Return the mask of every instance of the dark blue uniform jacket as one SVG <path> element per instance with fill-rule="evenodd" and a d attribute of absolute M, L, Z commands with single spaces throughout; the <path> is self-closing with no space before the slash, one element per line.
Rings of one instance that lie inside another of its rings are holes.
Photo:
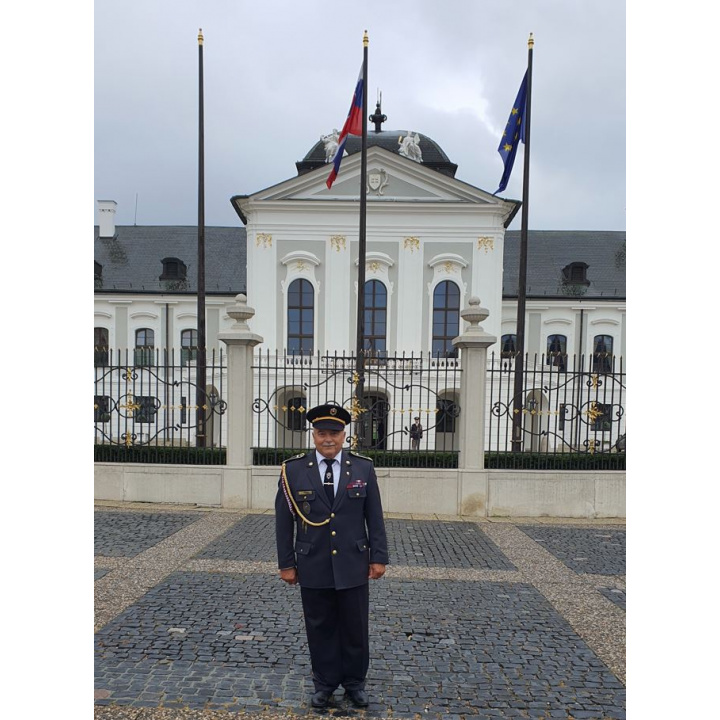
<path fill-rule="evenodd" d="M 327 499 L 313 449 L 309 454 L 286 461 L 286 472 L 291 492 L 302 513 L 312 522 L 320 522 L 330 517 L 330 522 L 320 527 L 305 526 L 301 518 L 292 514 L 283 490 L 281 477 L 275 504 L 278 565 L 280 569 L 297 567 L 299 583 L 306 588 L 333 588 L 340 590 L 355 587 L 368 582 L 369 563 L 388 564 L 389 560 L 379 489 L 372 461 L 343 449 L 340 458 L 340 480 L 332 508 Z"/>

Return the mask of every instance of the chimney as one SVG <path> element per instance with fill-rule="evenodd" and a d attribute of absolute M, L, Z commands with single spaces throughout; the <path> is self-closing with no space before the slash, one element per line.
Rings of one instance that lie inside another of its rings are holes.
<path fill-rule="evenodd" d="M 115 236 L 115 217 L 117 202 L 110 200 L 98 200 L 99 237 L 104 238 L 111 238 Z"/>

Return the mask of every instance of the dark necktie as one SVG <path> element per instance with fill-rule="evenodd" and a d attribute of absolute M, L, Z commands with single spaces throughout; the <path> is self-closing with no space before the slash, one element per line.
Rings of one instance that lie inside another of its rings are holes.
<path fill-rule="evenodd" d="M 335 460 L 329 459 L 324 459 L 323 461 L 326 466 L 323 483 L 328 500 L 332 507 L 334 500 L 334 486 L 332 465 Z"/>

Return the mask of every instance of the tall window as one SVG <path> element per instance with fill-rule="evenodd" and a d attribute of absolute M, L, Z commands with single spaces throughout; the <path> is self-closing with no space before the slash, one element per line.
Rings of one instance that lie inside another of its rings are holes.
<path fill-rule="evenodd" d="M 608 373 L 612 372 L 613 349 L 613 337 L 608 335 L 599 335 L 594 337 L 593 344 L 593 371 L 599 373 Z"/>
<path fill-rule="evenodd" d="M 365 282 L 364 311 L 364 325 L 363 348 L 370 357 L 384 357 L 386 349 L 387 315 L 387 291 L 383 283 L 377 280 L 373 280 Z"/>
<path fill-rule="evenodd" d="M 305 412 L 307 408 L 307 404 L 304 397 L 300 396 L 288 399 L 285 404 L 286 411 L 285 414 L 285 426 L 292 431 L 301 432 L 306 429 Z"/>
<path fill-rule="evenodd" d="M 94 363 L 95 367 L 108 365 L 109 355 L 109 332 L 107 328 L 101 327 L 94 327 Z"/>
<path fill-rule="evenodd" d="M 185 364 L 197 361 L 198 345 L 198 332 L 194 329 L 188 329 L 181 332 L 181 364 Z"/>
<path fill-rule="evenodd" d="M 506 334 L 501 336 L 501 357 L 511 359 L 515 357 L 517 336 L 516 334 Z"/>
<path fill-rule="evenodd" d="M 154 330 L 147 328 L 142 328 L 135 331 L 135 340 L 134 363 L 137 366 L 149 366 L 153 364 L 154 349 L 155 345 L 154 340 Z"/>
<path fill-rule="evenodd" d="M 290 285 L 288 293 L 288 329 L 287 348 L 289 352 L 311 354 L 314 350 L 314 289 L 311 283 L 305 279 L 296 279 Z"/>
<path fill-rule="evenodd" d="M 455 421 L 459 414 L 459 409 L 457 405 L 451 397 L 442 397 L 437 400 L 436 406 L 437 410 L 436 421 L 436 432 L 441 433 L 451 433 L 455 432 Z"/>
<path fill-rule="evenodd" d="M 567 362 L 567 336 L 559 334 L 548 335 L 547 342 L 547 356 L 546 363 L 563 371 L 566 370 Z"/>
<path fill-rule="evenodd" d="M 452 339 L 459 335 L 460 308 L 460 292 L 458 287 L 455 283 L 448 281 L 443 281 L 436 286 L 433 296 L 433 326 L 432 353 L 433 357 L 457 357 L 457 351 L 452 344 Z"/>

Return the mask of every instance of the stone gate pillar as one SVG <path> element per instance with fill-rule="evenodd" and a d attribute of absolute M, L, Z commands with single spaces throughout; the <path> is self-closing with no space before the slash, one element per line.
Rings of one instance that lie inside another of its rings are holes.
<path fill-rule="evenodd" d="M 252 491 L 252 437 L 253 415 L 252 411 L 253 393 L 253 371 L 252 367 L 254 347 L 263 342 L 263 338 L 251 331 L 247 322 L 255 313 L 254 308 L 247 306 L 247 297 L 243 294 L 238 294 L 235 303 L 227 308 L 227 313 L 235 322 L 228 330 L 219 334 L 218 338 L 227 345 L 228 387 L 226 397 L 228 405 L 227 422 L 227 463 L 225 468 L 222 495 L 222 507 L 251 507 Z"/>
<path fill-rule="evenodd" d="M 487 348 L 496 342 L 497 338 L 485 332 L 479 324 L 489 316 L 488 309 L 480 307 L 480 298 L 471 297 L 467 308 L 461 311 L 462 318 L 470 323 L 468 330 L 452 341 L 454 346 L 461 350 L 461 379 L 459 429 L 459 484 L 458 515 L 483 516 L 487 515 L 488 483 L 487 472 L 484 467 L 486 399 Z"/>

